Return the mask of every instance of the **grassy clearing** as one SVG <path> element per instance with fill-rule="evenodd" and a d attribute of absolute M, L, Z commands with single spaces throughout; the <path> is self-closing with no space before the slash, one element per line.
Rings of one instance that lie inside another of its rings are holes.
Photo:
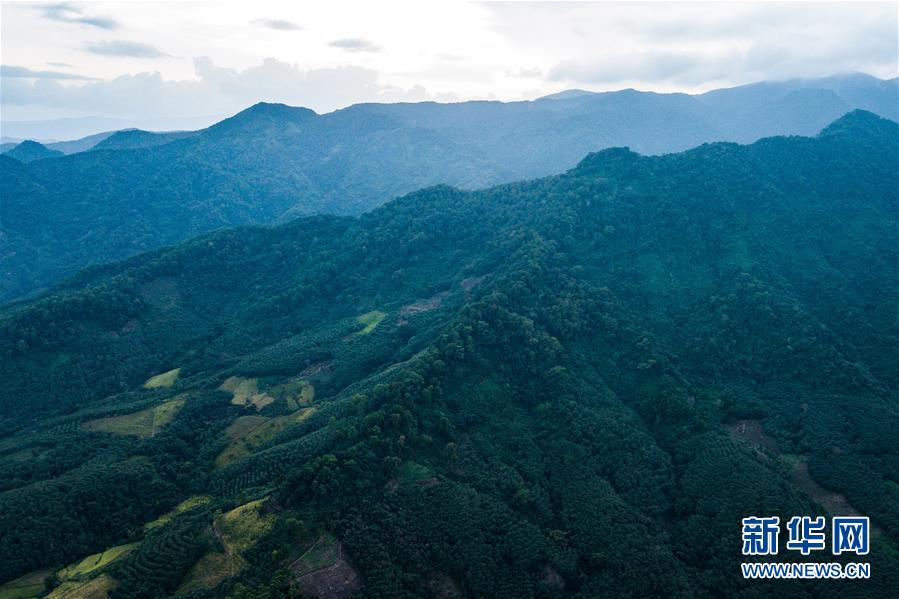
<path fill-rule="evenodd" d="M 274 514 L 261 514 L 260 510 L 265 499 L 260 499 L 240 506 L 218 517 L 214 524 L 227 553 L 242 553 L 251 547 L 264 535 L 271 529 L 275 522 L 276 518 Z"/>
<path fill-rule="evenodd" d="M 57 574 L 61 580 L 67 580 L 77 576 L 85 575 L 95 571 L 127 555 L 137 547 L 140 543 L 131 543 L 110 548 L 103 552 L 91 555 L 74 564 L 72 564 L 60 570 Z"/>
<path fill-rule="evenodd" d="M 265 422 L 269 421 L 269 417 L 254 415 L 240 417 L 231 424 L 226 431 L 226 436 L 232 441 L 240 440 L 247 437 L 252 431 Z"/>
<path fill-rule="evenodd" d="M 155 520 L 148 523 L 144 526 L 145 532 L 164 525 L 170 521 L 175 517 L 192 509 L 208 503 L 212 500 L 212 497 L 207 495 L 196 495 L 190 497 L 165 514 Z"/>
<path fill-rule="evenodd" d="M 159 405 L 130 414 L 97 419 L 84 422 L 81 426 L 82 430 L 93 432 L 106 432 L 122 436 L 134 436 L 140 438 L 149 438 L 173 419 L 179 409 L 183 406 L 185 399 L 181 398 L 176 398 Z"/>
<path fill-rule="evenodd" d="M 357 322 L 364 325 L 364 328 L 356 333 L 360 335 L 366 335 L 370 333 L 382 322 L 386 315 L 386 313 L 379 311 L 372 311 L 357 317 Z"/>
<path fill-rule="evenodd" d="M 258 388 L 258 378 L 248 378 L 233 376 L 225 380 L 219 388 L 232 394 L 231 404 L 242 406 L 252 404 L 259 410 L 274 402 L 274 398 L 268 394 L 260 392 Z"/>
<path fill-rule="evenodd" d="M 0 586 L 0 599 L 25 599 L 35 597 L 45 590 L 44 579 L 53 575 L 53 569 L 46 569 L 29 573 L 21 577 Z"/>
<path fill-rule="evenodd" d="M 117 582 L 108 575 L 104 574 L 90 580 L 82 582 L 65 582 L 51 592 L 46 599 L 106 599 L 109 593 L 116 588 Z"/>
<path fill-rule="evenodd" d="M 239 573 L 247 563 L 240 555 L 210 551 L 205 554 L 191 567 L 176 592 L 180 594 L 203 589 L 212 589 L 226 579 Z"/>
<path fill-rule="evenodd" d="M 324 533 L 306 552 L 293 563 L 291 567 L 296 575 L 301 576 L 336 563 L 340 555 L 338 542 L 336 538 L 329 533 Z"/>
<path fill-rule="evenodd" d="M 147 389 L 170 387 L 176 382 L 180 374 L 181 368 L 176 368 L 169 371 L 153 376 L 146 381 L 143 386 Z"/>
<path fill-rule="evenodd" d="M 289 415 L 270 418 L 255 416 L 248 416 L 239 418 L 227 429 L 226 434 L 232 441 L 219 455 L 216 459 L 215 464 L 217 468 L 222 468 L 247 455 L 256 448 L 273 439 L 278 434 L 292 425 L 303 421 L 314 413 L 315 408 L 306 408 Z"/>

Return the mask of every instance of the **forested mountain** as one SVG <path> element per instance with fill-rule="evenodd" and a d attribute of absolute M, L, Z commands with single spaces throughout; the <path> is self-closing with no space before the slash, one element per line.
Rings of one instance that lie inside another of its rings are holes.
<path fill-rule="evenodd" d="M 30 140 L 26 140 L 3 152 L 3 154 L 24 163 L 26 163 L 41 159 L 52 158 L 63 156 L 62 152 L 53 150 L 40 143 Z"/>
<path fill-rule="evenodd" d="M 790 597 L 895 597 L 899 591 L 899 324 L 899 190 L 899 125 L 857 110 L 835 121 L 816 137 L 775 137 L 744 146 L 721 142 L 655 158 L 617 147 L 591 154 L 565 174 L 472 192 L 440 185 L 412 193 L 361 216 L 312 216 L 278 226 L 233 229 L 82 272 L 41 299 L 5 307 L 0 324 L 0 423 L 0 580 L 17 579 L 14 588 L 107 589 L 113 597 L 283 597 L 289 594 L 383 597 L 733 597 L 790 593 Z M 739 575 L 741 518 L 752 515 L 861 514 L 872 517 L 870 581 L 744 581 Z M 141 152 L 157 161 L 156 183 L 166 185 L 165 148 L 215 152 L 208 135 L 245 137 L 268 121 L 273 128 L 303 130 L 323 117 L 294 108 L 265 106 L 216 126 L 210 133 Z M 17 162 L 4 167 L 33 187 L 43 181 Z M 315 192 L 314 180 L 296 176 L 276 183 Z M 227 157 L 235 169 L 251 160 L 230 147 Z M 197 173 L 193 188 L 212 182 Z"/>
<path fill-rule="evenodd" d="M 322 116 L 305 109 L 262 103 L 202 131 L 158 134 L 134 130 L 112 134 L 86 152 L 23 166 L 0 158 L 0 253 L 3 257 L 0 301 L 23 297 L 61 280 L 85 265 L 119 259 L 227 226 L 276 222 L 303 215 L 320 214 L 356 215 L 420 187 L 443 183 L 470 189 L 492 184 L 558 173 L 574 166 L 588 152 L 620 145 L 646 155 L 677 151 L 718 140 L 749 142 L 774 133 L 812 135 L 850 109 L 863 108 L 896 120 L 899 103 L 896 80 L 882 81 L 863 74 L 815 80 L 759 84 L 694 95 L 625 91 L 595 94 L 577 90 L 530 102 L 467 102 L 455 104 L 360 104 Z"/>
<path fill-rule="evenodd" d="M 115 132 L 101 140 L 90 148 L 90 150 L 119 150 L 145 148 L 161 145 L 180 139 L 191 137 L 198 133 L 191 131 L 157 132 L 145 131 L 138 129 L 128 129 Z"/>

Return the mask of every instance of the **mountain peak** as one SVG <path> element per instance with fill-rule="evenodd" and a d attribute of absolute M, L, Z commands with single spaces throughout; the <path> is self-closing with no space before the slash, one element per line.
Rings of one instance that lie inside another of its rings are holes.
<path fill-rule="evenodd" d="M 828 136 L 841 135 L 849 133 L 856 133 L 861 131 L 867 133 L 895 135 L 896 129 L 899 128 L 899 124 L 868 111 L 859 109 L 848 112 L 838 119 L 823 129 L 819 135 L 823 137 Z"/>
<path fill-rule="evenodd" d="M 629 166 L 640 159 L 641 155 L 632 150 L 628 147 L 613 147 L 596 152 L 592 152 L 580 161 L 573 171 L 582 174 L 602 175 L 610 170 Z"/>
<path fill-rule="evenodd" d="M 539 97 L 538 100 L 563 100 L 576 98 L 584 96 L 595 95 L 596 92 L 593 92 L 581 89 L 569 89 Z"/>
<path fill-rule="evenodd" d="M 236 114 L 233 118 L 256 118 L 263 117 L 284 118 L 294 120 L 300 117 L 309 118 L 317 115 L 313 110 L 303 107 L 295 107 L 280 103 L 259 102 Z"/>
<path fill-rule="evenodd" d="M 212 126 L 205 131 L 217 132 L 251 130 L 273 125 L 280 126 L 289 123 L 299 124 L 318 116 L 313 110 L 302 107 L 295 107 L 280 103 L 259 102 L 230 117 Z"/>
<path fill-rule="evenodd" d="M 57 157 L 63 155 L 63 153 L 49 148 L 38 142 L 31 140 L 24 140 L 5 154 L 22 162 L 29 162 L 40 159 Z"/>

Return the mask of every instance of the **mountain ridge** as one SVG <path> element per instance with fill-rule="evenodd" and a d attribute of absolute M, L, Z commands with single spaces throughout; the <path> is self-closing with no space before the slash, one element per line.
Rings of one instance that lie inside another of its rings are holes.
<path fill-rule="evenodd" d="M 2 242 L 6 259 L 2 274 L 0 301 L 27 296 L 90 264 L 119 258 L 220 228 L 243 224 L 279 222 L 314 213 L 358 214 L 394 197 L 439 182 L 470 189 L 561 172 L 577 164 L 589 151 L 624 144 L 646 155 L 678 151 L 710 141 L 725 140 L 744 142 L 780 133 L 811 135 L 854 106 L 837 95 L 840 90 L 852 90 L 857 103 L 884 106 L 883 98 L 897 95 L 895 83 L 859 78 L 806 81 L 807 88 L 797 88 L 798 83 L 768 84 L 697 96 L 620 91 L 551 101 L 394 104 L 362 104 L 321 115 L 307 109 L 261 103 L 196 133 L 127 133 L 110 136 L 96 144 L 93 150 L 0 173 L 0 183 L 5 199 Z M 133 139 L 118 150 L 99 151 L 119 139 Z M 55 206 L 38 216 L 28 206 Z"/>

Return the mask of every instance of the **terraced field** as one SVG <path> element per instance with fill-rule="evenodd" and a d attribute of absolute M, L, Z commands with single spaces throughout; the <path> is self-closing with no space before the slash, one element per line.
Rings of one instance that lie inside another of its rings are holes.
<path fill-rule="evenodd" d="M 45 599 L 106 599 L 110 591 L 116 588 L 117 582 L 108 575 L 104 574 L 90 580 L 82 582 L 65 582 L 51 592 Z"/>
<path fill-rule="evenodd" d="M 205 554 L 191 567 L 177 591 L 179 593 L 186 593 L 204 589 L 213 588 L 226 579 L 239 573 L 245 566 L 246 562 L 240 555 L 223 553 L 216 551 L 210 551 Z"/>

